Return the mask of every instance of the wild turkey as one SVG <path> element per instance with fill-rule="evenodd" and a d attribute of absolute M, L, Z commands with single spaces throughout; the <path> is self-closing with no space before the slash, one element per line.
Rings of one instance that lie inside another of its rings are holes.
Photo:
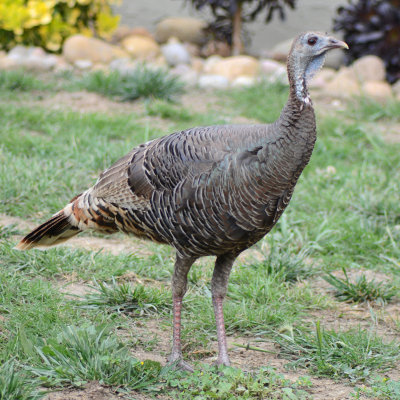
<path fill-rule="evenodd" d="M 211 284 L 212 298 L 216 321 L 219 354 L 217 364 L 229 365 L 222 306 L 227 289 L 228 279 L 233 262 L 240 253 L 258 241 L 272 229 L 290 201 L 296 182 L 310 158 L 316 138 L 315 116 L 307 87 L 308 80 L 322 67 L 326 52 L 336 48 L 348 48 L 346 43 L 320 33 L 308 32 L 300 35 L 294 40 L 288 59 L 287 67 L 290 86 L 289 98 L 277 121 L 271 124 L 210 126 L 190 129 L 150 141 L 137 147 L 101 174 L 95 185 L 76 197 L 50 219 L 27 235 L 16 247 L 21 250 L 58 244 L 89 228 L 108 233 L 120 231 L 161 243 L 168 243 L 176 249 L 176 259 L 172 282 L 173 304 L 173 344 L 169 363 L 191 371 L 190 365 L 183 361 L 181 349 L 181 313 L 182 299 L 187 289 L 187 274 L 194 261 L 201 256 L 216 255 L 216 261 Z"/>

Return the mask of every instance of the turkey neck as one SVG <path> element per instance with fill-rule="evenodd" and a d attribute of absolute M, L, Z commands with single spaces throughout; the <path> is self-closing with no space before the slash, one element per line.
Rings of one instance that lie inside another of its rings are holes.
<path fill-rule="evenodd" d="M 307 72 L 298 68 L 292 66 L 298 64 L 289 58 L 288 69 L 288 75 L 290 88 L 288 101 L 282 110 L 279 119 L 272 125 L 277 139 L 283 139 L 285 145 L 282 146 L 281 151 L 290 153 L 294 152 L 295 159 L 302 160 L 302 164 L 306 165 L 310 159 L 316 138 L 316 124 L 314 111 L 308 91 L 307 82 Z"/>
<path fill-rule="evenodd" d="M 311 101 L 307 93 L 306 101 L 299 100 L 294 90 L 291 87 L 289 98 L 278 119 L 274 124 L 275 132 L 278 132 L 281 137 L 286 139 L 287 143 L 292 142 L 298 146 L 302 143 L 299 142 L 315 142 L 316 136 L 316 127 L 315 116 Z"/>
<path fill-rule="evenodd" d="M 311 101 L 308 96 L 306 84 L 306 80 L 304 80 L 304 88 L 303 93 L 309 101 L 303 101 L 298 98 L 298 94 L 295 86 L 292 81 L 290 87 L 290 91 L 288 100 L 281 113 L 279 118 L 269 127 L 270 135 L 268 139 L 269 143 L 265 148 L 264 154 L 265 170 L 268 176 L 274 175 L 274 181 L 273 185 L 277 188 L 277 192 L 284 191 L 294 187 L 301 173 L 309 161 L 313 150 L 316 139 L 316 129 L 315 116 Z"/>

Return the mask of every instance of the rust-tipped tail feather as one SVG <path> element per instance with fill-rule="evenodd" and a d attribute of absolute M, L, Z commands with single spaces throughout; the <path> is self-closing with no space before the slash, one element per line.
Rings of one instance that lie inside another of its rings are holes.
<path fill-rule="evenodd" d="M 61 210 L 46 222 L 36 228 L 21 240 L 14 248 L 18 250 L 28 250 L 35 247 L 49 247 L 61 243 L 78 234 L 81 230 L 73 225 L 68 221 L 69 217 L 65 215 L 64 210 Z"/>

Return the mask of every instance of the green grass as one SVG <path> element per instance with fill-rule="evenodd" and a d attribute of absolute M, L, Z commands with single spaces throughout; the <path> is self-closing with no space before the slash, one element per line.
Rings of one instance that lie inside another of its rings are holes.
<path fill-rule="evenodd" d="M 28 374 L 20 369 L 17 368 L 15 361 L 8 361 L 0 365 L 0 400 L 36 400 L 42 398 L 42 394 L 38 390 L 39 381 L 32 382 Z"/>
<path fill-rule="evenodd" d="M 187 109 L 177 105 L 158 100 L 152 102 L 147 105 L 147 111 L 148 115 L 153 116 L 158 116 L 165 119 L 168 119 L 180 122 L 184 121 L 190 122 L 196 117 L 193 113 L 188 111 Z"/>
<path fill-rule="evenodd" d="M 394 342 L 386 343 L 372 331 L 366 331 L 360 328 L 343 331 L 326 330 L 321 328 L 318 321 L 314 332 L 294 329 L 288 334 L 282 334 L 276 339 L 280 346 L 280 356 L 292 360 L 286 367 L 291 368 L 308 368 L 311 373 L 316 375 L 337 378 L 346 378 L 352 381 L 366 380 L 370 377 L 371 372 L 386 371 L 394 366 L 399 357 L 399 344 Z"/>
<path fill-rule="evenodd" d="M 273 398 L 282 399 L 306 398 L 310 381 L 306 378 L 291 382 L 269 368 L 255 368 L 250 374 L 234 369 L 219 370 L 199 364 L 205 357 L 214 356 L 210 343 L 216 336 L 210 289 L 213 259 L 203 259 L 195 264 L 189 274 L 189 289 L 182 312 L 184 356 L 197 362 L 194 376 L 163 369 L 161 376 L 158 364 L 148 364 L 148 375 L 143 375 L 135 355 L 136 350 L 158 352 L 164 334 L 170 336 L 171 295 L 167 289 L 173 271 L 174 253 L 170 247 L 147 243 L 147 255 L 137 255 L 132 241 L 132 254 L 112 254 L 60 247 L 44 251 L 18 252 L 13 250 L 17 237 L 27 232 L 10 225 L 0 227 L 0 363 L 7 381 L 4 385 L 17 396 L 36 396 L 35 385 L 79 386 L 95 378 L 117 390 L 132 391 L 134 387 L 187 399 Z M 310 164 L 302 174 L 290 205 L 273 231 L 257 244 L 258 261 L 237 261 L 232 271 L 224 310 L 227 332 L 250 342 L 267 340 L 276 342 L 292 368 L 307 368 L 309 373 L 349 382 L 364 381 L 367 385 L 360 393 L 384 399 L 397 397 L 398 382 L 370 379 L 378 371 L 384 372 L 397 363 L 398 343 L 386 343 L 375 333 L 354 329 L 346 331 L 310 330 L 310 312 L 329 312 L 332 305 L 341 306 L 315 286 L 314 276 L 323 276 L 342 269 L 383 271 L 394 285 L 389 294 L 399 298 L 400 204 L 398 200 L 400 173 L 399 145 L 384 143 L 378 123 L 398 123 L 398 103 L 385 106 L 363 101 L 349 105 L 345 113 L 317 115 L 318 139 Z M 167 133 L 195 126 L 230 122 L 237 115 L 269 123 L 277 117 L 287 97 L 287 86 L 262 84 L 257 86 L 218 93 L 218 101 L 202 112 L 167 100 L 147 101 L 133 113 L 113 115 L 50 110 L 28 104 L 38 90 L 51 91 L 43 86 L 43 78 L 18 76 L 13 81 L 26 82 L 14 90 L 8 83 L 0 88 L 12 101 L 1 101 L 2 129 L 0 133 L 0 212 L 37 223 L 52 215 L 74 196 L 94 183 L 99 173 L 138 144 Z M 111 81 L 122 77 L 98 74 L 80 79 L 70 76 L 69 90 L 95 89 L 108 96 L 122 98 L 121 90 L 131 90 L 131 86 Z M 357 298 L 387 297 L 383 286 L 365 279 L 359 282 L 340 281 L 345 297 Z M 94 291 L 80 298 L 65 295 L 70 280 L 93 286 Z M 139 282 L 134 284 L 123 283 L 124 275 L 132 271 Z M 153 332 L 148 326 L 156 314 L 161 330 Z M 27 394 L 18 394 L 18 382 L 26 382 Z M 66 77 L 60 77 L 55 90 L 65 87 Z M 112 332 L 122 332 L 120 340 Z M 12 357 L 14 364 L 3 364 Z M 295 327 L 292 334 L 282 334 Z M 59 78 L 49 77 L 47 83 Z"/>
<path fill-rule="evenodd" d="M 87 286 L 95 291 L 85 295 L 81 302 L 82 306 L 86 308 L 105 308 L 112 312 L 122 312 L 140 316 L 153 314 L 171 310 L 172 304 L 170 291 L 163 289 L 158 289 L 141 285 L 135 285 L 134 287 L 128 283 L 117 284 L 114 277 L 111 283 L 101 282 L 94 281 L 93 285 Z"/>
<path fill-rule="evenodd" d="M 345 279 L 337 277 L 329 273 L 325 276 L 323 278 L 335 288 L 335 296 L 341 301 L 350 301 L 357 302 L 376 301 L 385 302 L 391 300 L 395 295 L 397 291 L 392 285 L 381 282 L 377 282 L 374 280 L 367 280 L 365 274 L 358 277 L 355 282 L 351 282 L 348 277 L 347 272 L 344 268 L 342 270 L 345 276 Z"/>
<path fill-rule="evenodd" d="M 117 71 L 106 73 L 101 71 L 91 72 L 85 75 L 77 85 L 89 91 L 97 92 L 106 96 L 117 97 L 125 101 L 130 100 L 136 100 L 139 98 L 155 98 L 159 99 L 172 100 L 178 95 L 183 93 L 184 86 L 177 77 L 170 75 L 167 70 L 159 68 L 150 68 L 143 65 L 139 65 L 130 73 L 123 74 Z"/>
<path fill-rule="evenodd" d="M 13 250 L 14 243 L 7 241 L 2 241 L 0 244 L 0 253 L 1 255 L 0 266 L 6 270 L 19 272 L 29 277 L 38 276 L 45 278 L 62 278 L 65 276 L 73 275 L 80 279 L 88 281 L 94 278 L 98 280 L 107 280 L 113 276 L 118 277 L 129 271 L 133 271 L 147 278 L 162 280 L 169 280 L 172 274 L 173 264 L 173 260 L 169 258 L 171 252 L 165 252 L 167 255 L 161 264 L 157 256 L 146 258 L 138 257 L 134 255 L 126 254 L 115 256 L 108 253 L 95 253 L 79 249 L 71 249 L 64 247 L 57 247 L 49 249 L 45 251 L 38 250 L 34 250 L 30 252 L 21 252 Z"/>
<path fill-rule="evenodd" d="M 135 145 L 155 137 L 155 131 L 146 129 L 135 121 L 135 115 L 109 117 L 101 114 L 82 114 L 70 112 L 54 112 L 41 109 L 1 104 L 0 108 L 4 124 L 0 137 L 0 186 L 5 189 L 0 211 L 7 214 L 23 216 L 31 215 L 39 212 L 50 215 L 63 206 L 74 196 L 95 183 L 98 173 L 122 156 Z"/>
<path fill-rule="evenodd" d="M 351 102 L 349 105 L 346 113 L 353 118 L 361 119 L 369 121 L 378 121 L 386 119 L 391 119 L 396 121 L 400 121 L 400 101 L 390 101 L 386 103 L 382 103 L 369 98 L 360 97 L 355 101 Z"/>
<path fill-rule="evenodd" d="M 239 113 L 249 118 L 253 118 L 265 123 L 270 123 L 276 120 L 280 113 L 288 97 L 288 86 L 278 83 L 271 84 L 265 81 L 263 81 L 254 86 L 237 89 L 226 94 L 227 100 L 234 108 Z"/>
<path fill-rule="evenodd" d="M 97 381 L 101 384 L 132 389 L 140 389 L 149 387 L 156 382 L 161 368 L 159 363 L 148 361 L 141 361 L 134 358 L 130 355 L 128 349 L 113 335 L 109 331 L 108 326 L 91 326 L 80 328 L 68 326 L 60 333 L 56 339 L 50 339 L 41 346 L 36 346 L 35 350 L 40 356 L 42 363 L 32 368 L 31 372 L 38 376 L 42 385 L 51 386 L 70 385 L 80 387 L 91 381 Z"/>
<path fill-rule="evenodd" d="M 5 91 L 12 91 L 25 92 L 35 90 L 44 90 L 49 88 L 49 85 L 37 78 L 29 72 L 22 70 L 0 70 L 0 90 Z"/>

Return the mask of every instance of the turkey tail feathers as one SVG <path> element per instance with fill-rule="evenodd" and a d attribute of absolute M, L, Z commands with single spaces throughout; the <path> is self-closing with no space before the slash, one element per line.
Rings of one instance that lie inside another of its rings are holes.
<path fill-rule="evenodd" d="M 65 215 L 64 210 L 61 210 L 46 222 L 36 228 L 21 240 L 14 248 L 18 250 L 28 250 L 35 247 L 49 247 L 61 243 L 78 234 L 81 230 L 73 225 L 69 222 L 69 216 Z"/>

